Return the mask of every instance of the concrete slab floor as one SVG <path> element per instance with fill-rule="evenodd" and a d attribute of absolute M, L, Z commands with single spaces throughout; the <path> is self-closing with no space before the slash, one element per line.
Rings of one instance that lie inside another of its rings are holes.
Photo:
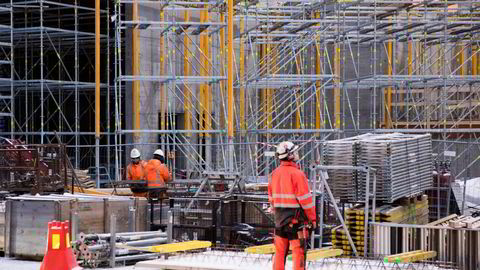
<path fill-rule="evenodd" d="M 0 257 L 0 269 L 2 270 L 6 269 L 6 270 L 10 269 L 11 270 L 39 270 L 40 268 L 41 262 L 33 261 L 19 260 L 12 258 L 8 258 Z M 104 270 L 108 269 L 113 270 L 129 270 L 138 269 L 138 266 L 136 269 L 133 265 L 131 266 L 121 267 L 121 266 L 113 268 L 97 268 L 95 269 Z"/>

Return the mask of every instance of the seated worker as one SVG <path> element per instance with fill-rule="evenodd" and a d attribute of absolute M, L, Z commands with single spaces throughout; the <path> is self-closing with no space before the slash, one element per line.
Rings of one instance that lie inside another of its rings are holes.
<path fill-rule="evenodd" d="M 171 176 L 167 167 L 164 163 L 165 163 L 165 157 L 163 151 L 160 149 L 158 149 L 154 152 L 152 160 L 151 158 L 146 165 L 146 177 L 148 184 L 148 189 L 150 197 L 154 194 L 158 194 L 158 192 L 163 191 L 165 187 L 165 183 L 171 180 Z"/>
<path fill-rule="evenodd" d="M 132 148 L 130 156 L 131 160 L 131 164 L 128 165 L 127 170 L 127 180 L 133 181 L 138 180 L 140 181 L 145 180 L 146 173 L 145 172 L 145 168 L 146 162 L 140 159 L 141 158 L 141 154 L 139 150 L 135 148 Z M 135 197 L 144 197 L 147 195 L 145 191 L 145 187 L 144 187 L 140 185 L 132 185 L 131 188 L 133 193 Z"/>

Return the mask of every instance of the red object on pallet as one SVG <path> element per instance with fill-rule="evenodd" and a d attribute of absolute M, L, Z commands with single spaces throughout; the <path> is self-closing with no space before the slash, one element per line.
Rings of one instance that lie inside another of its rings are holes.
<path fill-rule="evenodd" d="M 61 222 L 57 221 L 53 221 L 48 223 L 48 230 L 47 249 L 41 265 L 40 270 L 79 270 L 84 269 L 78 266 L 76 259 L 70 245 L 69 226 L 69 221 Z"/>

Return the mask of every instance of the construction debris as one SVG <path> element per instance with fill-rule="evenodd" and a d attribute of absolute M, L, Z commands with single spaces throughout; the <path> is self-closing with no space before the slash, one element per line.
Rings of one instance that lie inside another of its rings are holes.
<path fill-rule="evenodd" d="M 12 193 L 21 194 L 29 193 L 34 194 L 39 193 L 43 194 L 48 193 L 59 193 L 63 192 L 67 181 L 66 160 L 66 150 L 65 145 L 57 144 L 27 145 L 18 140 L 13 140 L 0 137 L 0 191 L 7 191 Z"/>
<path fill-rule="evenodd" d="M 480 217 L 466 216 L 463 215 L 459 216 L 455 214 L 453 214 L 449 216 L 441 219 L 437 221 L 432 222 L 426 225 L 433 226 L 449 227 L 454 228 L 462 228 L 475 229 L 480 228 Z"/>
<path fill-rule="evenodd" d="M 91 178 L 88 174 L 88 170 L 80 170 L 74 169 L 75 174 L 78 179 L 80 183 L 83 188 L 94 188 L 96 187 L 96 183 L 95 182 L 91 180 Z M 73 181 L 74 174 L 72 173 L 72 169 L 68 169 L 67 172 L 67 176 L 70 182 L 69 186 L 70 185 L 71 187 L 71 181 Z"/>

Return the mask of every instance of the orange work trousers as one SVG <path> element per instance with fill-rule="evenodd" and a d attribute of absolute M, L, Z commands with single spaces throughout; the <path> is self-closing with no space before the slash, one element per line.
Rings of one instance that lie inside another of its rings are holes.
<path fill-rule="evenodd" d="M 284 270 L 286 258 L 291 245 L 293 264 L 293 270 L 304 270 L 305 268 L 306 256 L 304 248 L 304 243 L 305 239 L 299 239 L 296 232 L 292 233 L 275 233 L 274 243 L 276 252 L 273 264 L 273 270 Z"/>

